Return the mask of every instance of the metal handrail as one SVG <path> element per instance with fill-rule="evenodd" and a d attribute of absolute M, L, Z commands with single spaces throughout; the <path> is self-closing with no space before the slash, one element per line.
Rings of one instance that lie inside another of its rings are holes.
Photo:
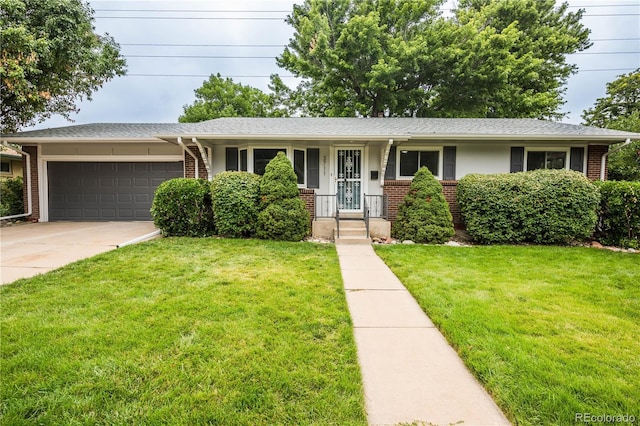
<path fill-rule="evenodd" d="M 336 212 L 335 216 L 336 220 L 336 224 L 337 234 L 336 238 L 340 238 L 340 221 L 339 206 L 337 201 L 338 199 L 338 195 L 336 192 L 336 204 L 335 208 Z"/>
<path fill-rule="evenodd" d="M 367 196 L 368 195 L 364 194 L 364 203 L 363 207 L 364 211 L 364 217 L 366 232 L 366 237 L 370 239 L 369 222 L 369 218 L 370 214 L 367 201 Z"/>

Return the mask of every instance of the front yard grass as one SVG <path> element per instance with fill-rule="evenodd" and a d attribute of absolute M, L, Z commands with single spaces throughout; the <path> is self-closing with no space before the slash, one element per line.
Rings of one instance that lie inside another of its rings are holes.
<path fill-rule="evenodd" d="M 425 311 L 456 349 L 466 364 L 485 386 L 515 425 L 559 425 L 584 423 L 576 420 L 576 412 L 593 415 L 634 415 L 636 425 L 640 416 L 640 256 L 592 249 L 533 246 L 448 247 L 444 246 L 376 246 L 377 252 L 407 287 Z"/>
<path fill-rule="evenodd" d="M 0 424 L 211 424 L 240 425 L 273 424 L 366 425 L 362 386 L 354 340 L 334 246 L 249 240 L 167 238 L 120 249 L 64 267 L 54 272 L 0 288 L 0 329 L 1 337 Z"/>

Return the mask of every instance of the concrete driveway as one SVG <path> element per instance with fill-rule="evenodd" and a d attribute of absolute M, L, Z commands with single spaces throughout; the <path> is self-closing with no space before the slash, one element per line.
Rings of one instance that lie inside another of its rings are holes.
<path fill-rule="evenodd" d="M 119 245 L 155 232 L 156 228 L 152 222 L 48 222 L 23 224 L 0 228 L 0 284 L 6 284 L 21 278 L 29 277 L 55 269 L 72 262 L 114 249 Z"/>

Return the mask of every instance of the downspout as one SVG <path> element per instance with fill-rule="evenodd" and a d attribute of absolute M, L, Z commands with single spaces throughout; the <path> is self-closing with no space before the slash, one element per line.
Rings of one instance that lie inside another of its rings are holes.
<path fill-rule="evenodd" d="M 384 186 L 385 175 L 388 162 L 388 158 L 390 153 L 391 146 L 393 145 L 393 139 L 389 139 L 387 146 L 384 149 L 382 157 L 381 172 L 381 176 L 379 177 L 380 181 L 380 187 Z"/>
<path fill-rule="evenodd" d="M 605 170 L 606 160 L 609 155 L 618 151 L 631 143 L 631 139 L 627 138 L 625 142 L 623 144 L 616 148 L 603 154 L 601 158 L 601 160 L 600 181 L 604 181 L 605 179 Z"/>
<path fill-rule="evenodd" d="M 197 139 L 198 138 L 193 137 L 192 140 L 198 147 L 203 161 L 207 170 L 208 180 L 211 181 L 213 176 L 212 175 L 211 166 L 209 162 L 209 158 L 206 153 L 203 146 L 202 145 Z"/>
<path fill-rule="evenodd" d="M 186 152 L 194 159 L 195 165 L 195 170 L 194 177 L 197 178 L 199 177 L 199 161 L 197 157 L 194 154 L 183 142 L 181 137 L 178 137 L 177 140 L 178 143 L 183 149 Z"/>
<path fill-rule="evenodd" d="M 5 141 L 1 143 L 4 146 L 20 153 L 26 157 L 26 172 L 27 180 L 26 178 L 27 192 L 27 212 L 22 214 L 0 217 L 0 220 L 12 219 L 14 218 L 27 217 L 32 215 L 32 198 L 31 177 L 30 154 L 17 147 L 11 146 Z"/>

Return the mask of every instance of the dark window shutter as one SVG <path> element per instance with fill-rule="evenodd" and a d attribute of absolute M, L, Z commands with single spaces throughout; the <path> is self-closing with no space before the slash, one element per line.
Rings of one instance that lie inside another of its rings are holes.
<path fill-rule="evenodd" d="M 575 171 L 582 172 L 584 171 L 584 148 L 580 147 L 572 147 L 570 150 L 570 169 Z"/>
<path fill-rule="evenodd" d="M 385 170 L 385 174 L 384 179 L 387 180 L 396 180 L 396 153 L 397 151 L 396 146 L 391 146 L 387 163 L 387 166 Z"/>
<path fill-rule="evenodd" d="M 521 172 L 524 170 L 524 147 L 511 147 L 510 173 Z"/>
<path fill-rule="evenodd" d="M 312 188 L 314 189 L 319 188 L 319 148 L 307 148 L 307 188 Z"/>
<path fill-rule="evenodd" d="M 445 146 L 443 150 L 443 180 L 456 180 L 456 146 Z"/>
<path fill-rule="evenodd" d="M 238 148 L 231 147 L 227 147 L 225 151 L 226 157 L 226 171 L 238 171 Z"/>

